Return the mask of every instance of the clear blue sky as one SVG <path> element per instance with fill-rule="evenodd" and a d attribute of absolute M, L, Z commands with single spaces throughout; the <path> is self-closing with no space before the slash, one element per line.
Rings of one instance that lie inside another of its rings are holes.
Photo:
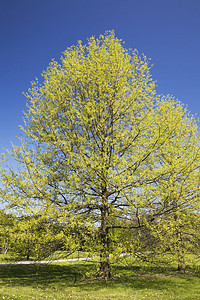
<path fill-rule="evenodd" d="M 157 92 L 164 94 L 172 94 L 188 106 L 190 111 L 200 117 L 200 0 L 84 0 L 0 0 L 0 125 L 0 148 L 10 148 L 10 141 L 17 143 L 16 137 L 19 131 L 18 125 L 22 123 L 22 112 L 25 108 L 26 100 L 22 93 L 30 87 L 30 81 L 39 76 L 53 58 L 59 60 L 62 52 L 69 46 L 76 44 L 77 40 L 86 41 L 87 37 L 103 33 L 107 30 L 114 29 L 117 37 L 122 38 L 125 42 L 125 47 L 138 49 L 139 53 L 143 53 L 152 59 L 151 61 L 154 66 L 152 70 L 153 77 L 157 82 Z"/>

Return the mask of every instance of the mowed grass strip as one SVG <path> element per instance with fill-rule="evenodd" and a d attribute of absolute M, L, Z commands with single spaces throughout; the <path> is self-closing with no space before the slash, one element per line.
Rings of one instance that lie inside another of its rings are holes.
<path fill-rule="evenodd" d="M 28 299 L 54 299 L 58 300 L 67 299 L 150 299 L 189 299 L 200 299 L 200 272 L 180 274 L 174 271 L 169 273 L 160 273 L 156 269 L 150 271 L 148 270 L 141 272 L 137 266 L 126 270 L 124 268 L 114 267 L 113 272 L 121 276 L 107 282 L 95 279 L 91 280 L 86 278 L 86 274 L 94 269 L 94 265 L 88 262 L 86 263 L 68 263 L 31 265 L 0 266 L 0 299 L 12 300 L 21 299 L 25 300 Z"/>
<path fill-rule="evenodd" d="M 69 252 L 65 251 L 57 251 L 54 253 L 46 258 L 40 257 L 42 258 L 32 257 L 32 255 L 29 259 L 29 261 L 45 260 L 47 261 L 63 259 L 87 258 L 91 256 L 91 255 L 90 253 L 79 251 L 73 252 L 71 255 Z M 21 256 L 20 254 L 10 253 L 9 252 L 5 254 L 0 254 L 0 263 L 18 262 L 21 261 L 27 261 L 27 260 L 26 256 Z M 96 254 L 92 254 L 94 256 L 98 255 Z"/>

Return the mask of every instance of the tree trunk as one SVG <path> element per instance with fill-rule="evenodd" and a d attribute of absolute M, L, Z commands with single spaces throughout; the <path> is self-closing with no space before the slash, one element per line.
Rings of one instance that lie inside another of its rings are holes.
<path fill-rule="evenodd" d="M 183 234 L 179 233 L 180 237 L 180 240 L 178 242 L 178 254 L 177 252 L 178 260 L 178 271 L 184 272 L 185 270 L 185 266 L 184 251 L 182 240 L 182 235 Z"/>
<path fill-rule="evenodd" d="M 5 246 L 3 246 L 2 250 L 2 254 L 6 254 L 8 250 L 9 249 Z"/>
<path fill-rule="evenodd" d="M 101 247 L 100 260 L 101 258 L 100 267 L 100 277 L 106 280 L 109 280 L 111 277 L 110 267 L 109 256 L 109 238 L 108 219 L 109 212 L 108 210 L 108 206 L 104 204 L 101 210 L 101 225 L 100 229 L 101 239 Z"/>
<path fill-rule="evenodd" d="M 180 272 L 185 272 L 185 265 L 184 261 L 180 260 L 178 262 L 178 266 L 177 270 Z"/>

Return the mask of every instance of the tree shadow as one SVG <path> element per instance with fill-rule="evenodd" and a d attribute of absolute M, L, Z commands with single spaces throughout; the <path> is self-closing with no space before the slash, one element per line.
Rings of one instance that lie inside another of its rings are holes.
<path fill-rule="evenodd" d="M 80 264 L 63 265 L 51 264 L 32 264 L 30 265 L 23 265 L 1 266 L 0 269 L 0 278 L 2 283 L 8 285 L 13 285 L 30 286 L 34 287 L 38 286 L 43 287 L 59 282 L 60 285 L 64 284 L 70 286 L 74 285 L 74 283 L 82 279 L 83 274 L 87 271 L 88 267 Z"/>

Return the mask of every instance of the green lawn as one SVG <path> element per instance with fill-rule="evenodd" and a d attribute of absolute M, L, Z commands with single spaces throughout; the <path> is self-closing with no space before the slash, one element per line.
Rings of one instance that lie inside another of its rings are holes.
<path fill-rule="evenodd" d="M 0 299 L 38 299 L 53 299 L 57 300 L 68 299 L 135 299 L 148 299 L 152 300 L 157 299 L 186 299 L 190 300 L 193 299 L 200 300 L 200 272 L 180 274 L 173 270 L 162 272 L 158 269 L 154 269 L 150 268 L 142 269 L 138 266 L 134 266 L 130 268 L 126 267 L 115 267 L 112 271 L 121 277 L 107 282 L 97 280 L 87 280 L 85 274 L 93 270 L 94 266 L 91 262 L 83 263 L 77 262 L 68 263 L 28 265 L 21 265 L 5 267 L 0 266 Z"/>
<path fill-rule="evenodd" d="M 88 253 L 80 251 L 77 251 L 71 254 L 68 253 L 70 252 L 64 251 L 57 251 L 51 255 L 47 258 L 41 258 L 41 260 L 47 260 L 47 261 L 63 259 L 80 258 L 86 258 L 91 255 L 88 254 Z M 27 261 L 26 257 L 24 255 L 23 257 L 18 254 L 16 254 L 8 252 L 9 253 L 4 254 L 0 254 L 0 263 L 14 262 L 21 261 Z M 29 261 L 33 260 L 33 261 L 38 259 L 35 257 L 30 257 Z"/>

